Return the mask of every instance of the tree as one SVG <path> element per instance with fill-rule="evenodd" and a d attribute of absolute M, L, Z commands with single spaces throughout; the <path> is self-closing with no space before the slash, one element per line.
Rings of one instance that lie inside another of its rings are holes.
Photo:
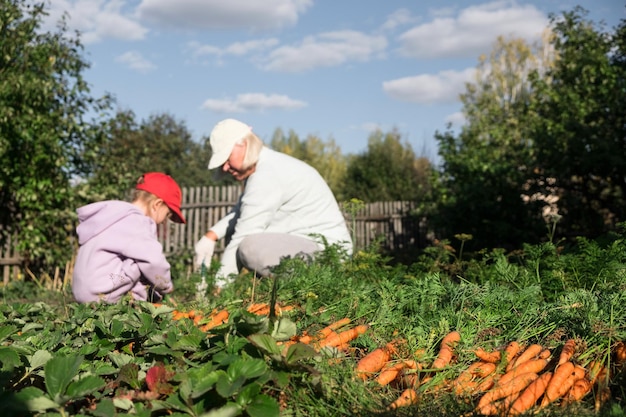
<path fill-rule="evenodd" d="M 344 197 L 341 193 L 346 171 L 346 159 L 342 154 L 340 148 L 332 138 L 328 142 L 324 142 L 319 138 L 310 134 L 304 141 L 300 141 L 299 137 L 294 131 L 290 130 L 288 136 L 284 135 L 281 129 L 276 129 L 270 144 L 272 149 L 285 153 L 301 160 L 307 163 L 316 169 L 326 181 L 336 197 L 341 201 Z"/>
<path fill-rule="evenodd" d="M 433 220 L 438 229 L 448 238 L 452 235 L 462 233 L 473 235 L 473 241 L 468 245 L 477 248 L 497 246 L 515 246 L 525 241 L 534 241 L 545 228 L 541 220 L 540 201 L 524 201 L 521 195 L 535 165 L 534 156 L 535 143 L 530 130 L 538 117 L 527 110 L 535 95 L 528 76 L 534 71 L 543 72 L 552 64 L 553 57 L 550 51 L 549 36 L 545 36 L 544 42 L 533 47 L 528 45 L 521 39 L 506 40 L 499 37 L 489 58 L 480 57 L 475 82 L 466 86 L 466 91 L 461 97 L 466 123 L 457 136 L 451 131 L 435 134 L 439 144 L 439 153 L 443 161 L 441 178 L 443 191 L 438 217 Z"/>
<path fill-rule="evenodd" d="M 159 171 L 168 173 L 183 187 L 214 184 L 213 174 L 208 171 L 207 165 L 210 155 L 208 140 L 204 139 L 203 144 L 195 143 L 185 124 L 168 114 L 153 114 L 149 118 L 138 123 L 134 112 L 129 111 L 120 111 L 106 123 L 105 134 L 99 142 L 92 145 L 93 149 L 85 154 L 85 159 L 89 160 L 89 168 L 85 174 L 86 183 L 81 188 L 90 190 L 87 194 L 91 200 L 99 200 L 109 198 L 125 198 L 128 190 L 132 188 L 136 179 L 144 172 Z"/>
<path fill-rule="evenodd" d="M 626 21 L 622 20 L 613 34 L 602 31 L 603 27 L 585 19 L 587 12 L 578 6 L 571 12 L 564 13 L 561 18 L 551 17 L 556 35 L 554 44 L 560 58 L 545 77 L 536 77 L 533 84 L 542 100 L 534 102 L 533 110 L 537 113 L 538 121 L 535 125 L 534 136 L 542 139 L 537 144 L 538 171 L 545 177 L 555 178 L 560 198 L 558 202 L 559 212 L 563 216 L 559 224 L 562 233 L 594 237 L 614 228 L 617 222 L 626 221 L 626 111 Z"/>
<path fill-rule="evenodd" d="M 55 33 L 41 31 L 42 18 L 47 14 L 43 3 L 37 4 L 24 0 L 0 0 L 0 115 L 0 207 L 0 235 L 2 242 L 9 236 L 16 236 L 20 253 L 31 267 L 68 260 L 73 250 L 69 237 L 73 229 L 74 213 L 73 191 L 69 180 L 81 170 L 79 160 L 85 144 L 97 137 L 99 131 L 97 123 L 88 119 L 87 114 L 99 114 L 109 108 L 110 102 L 107 98 L 94 99 L 82 74 L 89 66 L 81 56 L 82 46 L 78 38 L 70 36 L 63 19 Z"/>
<path fill-rule="evenodd" d="M 401 142 L 400 134 L 395 130 L 385 134 L 380 131 L 370 134 L 367 151 L 351 157 L 348 162 L 346 177 L 341 194 L 348 198 L 356 198 L 368 202 L 377 201 L 418 200 L 428 193 L 430 189 L 430 162 L 425 158 L 417 158 L 410 144 Z"/>

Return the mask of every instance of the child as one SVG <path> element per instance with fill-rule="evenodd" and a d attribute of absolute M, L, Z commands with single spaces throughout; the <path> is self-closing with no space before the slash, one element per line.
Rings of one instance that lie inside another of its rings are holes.
<path fill-rule="evenodd" d="M 186 223 L 181 211 L 182 194 L 180 188 L 170 176 L 157 172 L 150 172 L 140 177 L 136 184 L 131 203 L 115 200 L 97 202 L 81 207 L 77 211 L 79 222 L 77 229 L 79 248 L 73 275 L 72 289 L 76 301 L 82 303 L 103 301 L 109 303 L 115 303 L 128 293 L 136 300 L 157 301 L 165 294 L 173 291 L 169 264 L 164 255 L 162 245 L 157 239 L 156 228 L 169 217 L 176 223 Z"/>

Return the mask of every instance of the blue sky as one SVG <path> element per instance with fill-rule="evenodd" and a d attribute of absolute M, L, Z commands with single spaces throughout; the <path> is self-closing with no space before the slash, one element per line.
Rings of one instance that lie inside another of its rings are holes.
<path fill-rule="evenodd" d="M 51 23 L 65 12 L 69 15 L 69 28 L 80 31 L 91 68 L 84 74 L 95 96 L 113 93 L 120 108 L 133 110 L 140 120 L 158 113 L 168 113 L 185 123 L 196 140 L 209 135 L 214 124 L 224 118 L 233 117 L 248 123 L 261 138 L 269 142 L 276 128 L 295 131 L 302 140 L 313 134 L 325 141 L 333 138 L 344 154 L 366 151 L 368 137 L 375 128 L 386 132 L 396 128 L 418 154 L 437 160 L 434 132 L 444 131 L 448 122 L 458 125 L 461 121 L 459 96 L 471 78 L 480 54 L 489 54 L 498 35 L 520 37 L 532 42 L 538 39 L 548 22 L 549 13 L 559 14 L 578 5 L 589 11 L 589 18 L 613 28 L 626 16 L 625 4 L 617 0 L 535 0 L 529 1 L 429 0 L 177 0 L 50 0 Z"/>

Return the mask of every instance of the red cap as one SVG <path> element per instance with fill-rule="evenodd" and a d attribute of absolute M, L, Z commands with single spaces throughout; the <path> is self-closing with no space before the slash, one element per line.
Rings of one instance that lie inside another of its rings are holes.
<path fill-rule="evenodd" d="M 136 185 L 136 189 L 149 192 L 155 195 L 164 201 L 164 202 L 173 213 L 172 220 L 177 223 L 186 223 L 180 208 L 182 201 L 182 193 L 180 188 L 173 178 L 163 173 L 157 172 L 151 172 L 143 175 L 143 182 L 141 182 Z"/>

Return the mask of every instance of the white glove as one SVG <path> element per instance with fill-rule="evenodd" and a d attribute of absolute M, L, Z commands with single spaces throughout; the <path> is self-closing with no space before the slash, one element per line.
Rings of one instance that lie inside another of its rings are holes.
<path fill-rule="evenodd" d="M 198 270 L 200 269 L 203 263 L 204 263 L 207 268 L 210 266 L 211 260 L 215 249 L 216 241 L 204 236 L 195 244 L 194 248 L 195 252 L 194 267 Z"/>

